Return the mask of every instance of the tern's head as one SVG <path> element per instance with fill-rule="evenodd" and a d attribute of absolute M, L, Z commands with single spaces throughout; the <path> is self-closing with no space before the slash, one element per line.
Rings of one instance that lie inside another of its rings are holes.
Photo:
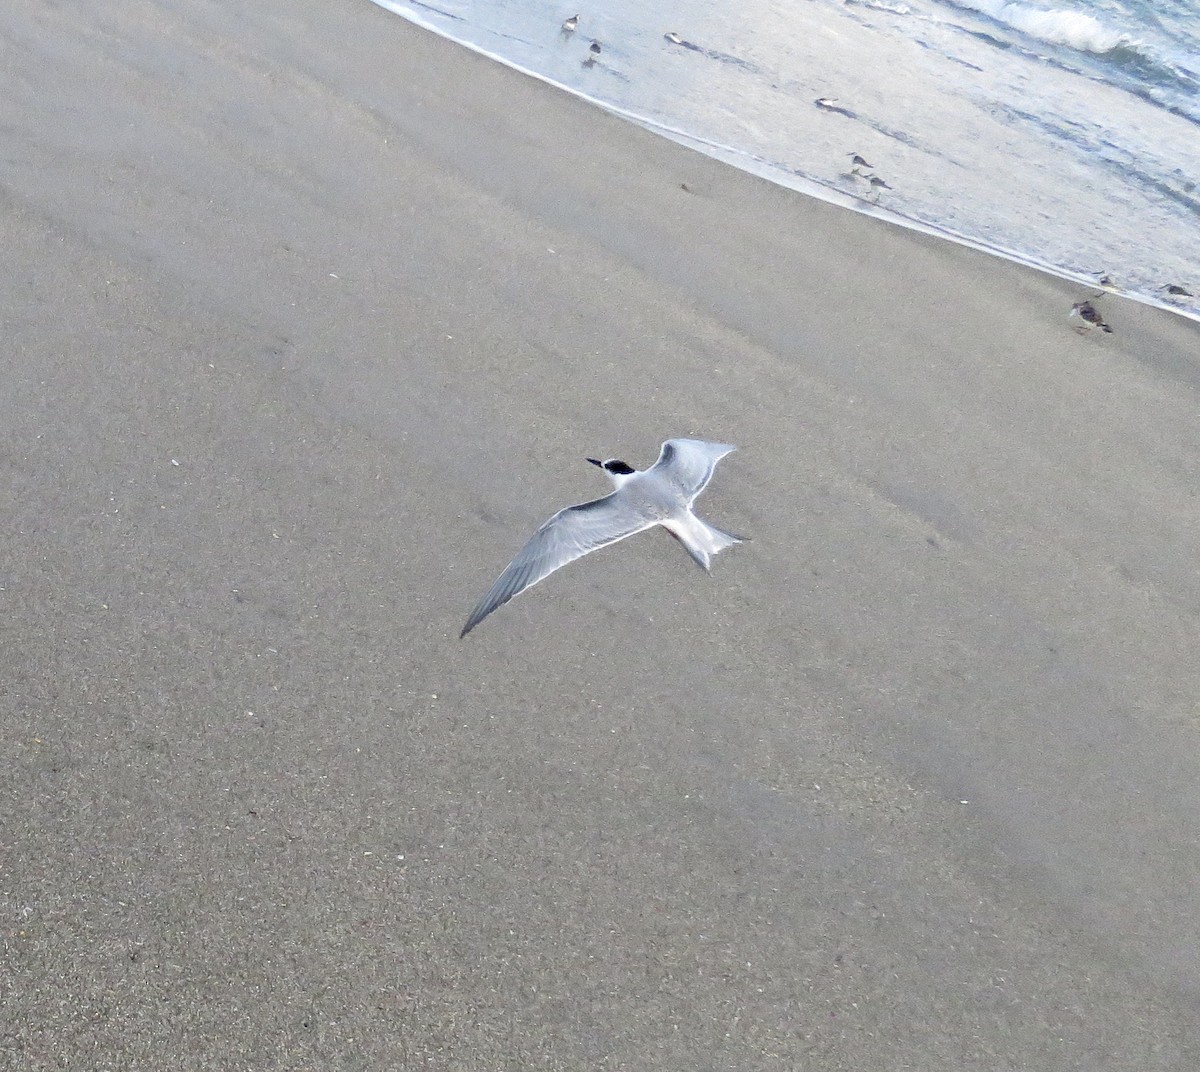
<path fill-rule="evenodd" d="M 605 470 L 616 485 L 619 486 L 637 471 L 623 461 L 615 459 L 610 459 L 603 461 L 588 457 L 587 461 Z"/>

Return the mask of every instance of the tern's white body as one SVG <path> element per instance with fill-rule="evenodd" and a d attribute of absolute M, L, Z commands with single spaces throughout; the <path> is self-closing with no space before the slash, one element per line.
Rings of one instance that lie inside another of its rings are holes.
<path fill-rule="evenodd" d="M 692 512 L 692 503 L 708 483 L 719 460 L 737 448 L 730 445 L 687 439 L 675 439 L 664 442 L 658 461 L 646 471 L 636 471 L 619 461 L 593 462 L 605 469 L 617 489 L 606 497 L 562 510 L 553 516 L 534 535 L 474 609 L 460 635 L 464 636 L 498 607 L 568 563 L 584 555 L 656 525 L 663 526 L 682 543 L 694 560 L 707 571 L 715 554 L 742 540 L 707 524 Z"/>

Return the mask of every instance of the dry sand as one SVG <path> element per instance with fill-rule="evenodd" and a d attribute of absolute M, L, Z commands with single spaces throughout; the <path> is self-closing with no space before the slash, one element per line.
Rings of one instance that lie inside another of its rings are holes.
<path fill-rule="evenodd" d="M 1112 336 L 1078 337 L 1065 316 L 1080 287 L 816 203 L 710 161 L 415 29 L 364 1 L 9 3 L 0 10 L 3 385 L 0 407 L 4 539 L 0 554 L 0 1067 L 18 1069 L 450 1069 L 1193 1070 L 1200 1067 L 1199 329 L 1170 314 L 1106 297 Z M 575 564 L 457 640 L 465 614 L 533 528 L 558 507 L 605 490 L 587 454 L 645 463 L 675 434 L 738 442 L 701 504 L 714 524 L 754 536 L 702 576 L 670 538 L 652 533 Z"/>

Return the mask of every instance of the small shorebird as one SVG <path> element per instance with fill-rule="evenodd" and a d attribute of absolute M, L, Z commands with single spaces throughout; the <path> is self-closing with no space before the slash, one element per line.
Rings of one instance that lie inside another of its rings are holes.
<path fill-rule="evenodd" d="M 737 448 L 731 445 L 688 439 L 673 439 L 663 442 L 659 459 L 646 471 L 637 471 L 621 460 L 586 459 L 606 472 L 617 490 L 607 496 L 559 511 L 539 528 L 472 611 L 459 636 L 463 637 L 499 607 L 563 566 L 583 556 L 659 524 L 675 537 L 702 568 L 709 571 L 713 555 L 745 539 L 719 530 L 697 517 L 691 506 L 707 485 L 720 459 Z"/>
<path fill-rule="evenodd" d="M 665 40 L 673 44 L 684 44 L 683 39 L 676 32 L 669 32 L 664 35 Z"/>
<path fill-rule="evenodd" d="M 828 112 L 835 113 L 853 119 L 857 118 L 856 113 L 838 104 L 838 98 L 819 97 L 814 100 L 814 105 L 823 110 Z"/>
<path fill-rule="evenodd" d="M 561 32 L 565 35 L 569 35 L 575 31 L 579 23 L 580 15 L 577 14 L 566 19 L 561 26 Z"/>
<path fill-rule="evenodd" d="M 1159 288 L 1171 296 L 1180 297 L 1194 297 L 1194 295 L 1183 286 L 1176 284 L 1167 284 Z"/>
<path fill-rule="evenodd" d="M 602 51 L 601 44 L 597 41 L 593 41 L 589 47 L 589 54 L 583 62 L 584 66 L 589 67 L 593 66 L 600 55 Z"/>
<path fill-rule="evenodd" d="M 878 203 L 882 189 L 890 190 L 894 189 L 883 179 L 875 174 L 865 174 L 856 168 L 850 171 L 851 176 L 864 179 L 869 185 L 869 189 L 863 200 L 869 203 Z"/>
<path fill-rule="evenodd" d="M 873 169 L 873 165 L 869 164 L 862 156 L 854 152 L 851 156 L 851 161 L 854 170 L 853 173 L 858 173 L 857 168 L 862 168 Z"/>
<path fill-rule="evenodd" d="M 1076 332 L 1080 334 L 1088 334 L 1092 328 L 1097 328 L 1106 333 L 1112 333 L 1112 328 L 1105 322 L 1093 303 L 1093 299 L 1102 297 L 1103 293 L 1092 295 L 1092 299 L 1087 299 L 1073 304 L 1069 317 L 1078 316 L 1084 323 L 1075 327 Z"/>

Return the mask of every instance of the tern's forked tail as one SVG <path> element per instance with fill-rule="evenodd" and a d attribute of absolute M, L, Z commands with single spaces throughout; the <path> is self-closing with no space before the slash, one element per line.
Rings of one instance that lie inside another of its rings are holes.
<path fill-rule="evenodd" d="M 732 535 L 709 524 L 689 511 L 683 518 L 674 518 L 669 521 L 663 522 L 663 526 L 678 539 L 698 565 L 708 571 L 711 567 L 711 558 L 721 551 L 735 544 L 743 542 L 745 538 Z"/>

